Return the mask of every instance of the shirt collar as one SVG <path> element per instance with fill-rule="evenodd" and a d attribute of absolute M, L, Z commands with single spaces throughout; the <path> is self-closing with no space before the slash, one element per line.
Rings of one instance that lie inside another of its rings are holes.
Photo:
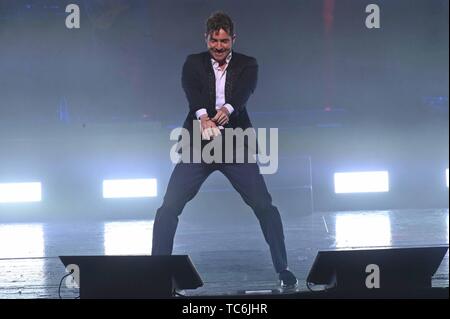
<path fill-rule="evenodd" d="M 220 67 L 219 66 L 219 62 L 218 62 L 212 58 L 211 57 L 211 62 L 213 67 L 216 68 Z M 228 63 L 229 65 L 230 60 L 231 62 L 232 55 L 232 51 L 230 51 L 230 52 L 227 56 L 225 60 L 227 65 Z"/>

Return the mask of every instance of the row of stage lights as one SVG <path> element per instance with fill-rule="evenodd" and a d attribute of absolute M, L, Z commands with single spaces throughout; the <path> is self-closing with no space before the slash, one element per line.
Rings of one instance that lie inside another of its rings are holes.
<path fill-rule="evenodd" d="M 335 194 L 354 193 L 372 193 L 389 192 L 389 171 L 373 171 L 371 172 L 340 172 L 334 174 Z M 152 178 L 148 179 L 135 179 L 103 180 L 103 198 L 148 198 L 157 196 L 157 179 Z M 42 199 L 42 186 L 41 182 L 30 182 L 28 183 L 0 183 L 0 203 L 40 202 Z M 446 169 L 446 186 L 449 187 L 449 169 Z"/>

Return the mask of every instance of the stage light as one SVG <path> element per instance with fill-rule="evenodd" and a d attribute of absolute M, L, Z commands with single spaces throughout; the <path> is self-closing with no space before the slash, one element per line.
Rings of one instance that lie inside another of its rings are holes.
<path fill-rule="evenodd" d="M 334 176 L 335 189 L 335 193 L 357 193 L 380 192 L 389 192 L 389 175 L 387 171 L 373 171 L 371 172 L 349 172 L 335 173 Z"/>
<path fill-rule="evenodd" d="M 31 182 L 29 183 L 0 183 L 0 203 L 8 203 L 31 202 L 41 202 L 41 182 Z"/>
<path fill-rule="evenodd" d="M 129 179 L 125 180 L 103 180 L 103 198 L 132 198 L 149 197 L 153 197 L 157 196 L 157 179 Z"/>

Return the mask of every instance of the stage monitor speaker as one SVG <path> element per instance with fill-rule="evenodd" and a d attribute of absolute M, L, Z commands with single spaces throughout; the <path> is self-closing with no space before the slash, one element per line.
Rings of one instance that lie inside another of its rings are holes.
<path fill-rule="evenodd" d="M 195 289 L 203 285 L 201 278 L 187 255 L 176 255 L 172 256 L 59 256 L 66 269 L 75 269 L 80 272 L 72 274 L 80 290 L 80 299 L 137 299 L 160 298 L 169 298 L 173 296 L 175 289 Z"/>
<path fill-rule="evenodd" d="M 319 285 L 323 286 L 327 289 L 334 288 L 335 291 L 404 291 L 410 289 L 426 289 L 431 288 L 431 280 L 448 250 L 448 246 L 435 246 L 431 247 L 420 247 L 357 249 L 326 251 L 319 251 L 307 278 L 307 284 L 310 288 Z"/>

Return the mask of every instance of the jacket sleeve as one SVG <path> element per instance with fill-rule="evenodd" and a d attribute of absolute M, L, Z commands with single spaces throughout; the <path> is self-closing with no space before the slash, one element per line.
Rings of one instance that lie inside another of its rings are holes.
<path fill-rule="evenodd" d="M 203 92 L 204 88 L 202 86 L 198 72 L 196 69 L 195 62 L 192 58 L 192 56 L 188 56 L 183 66 L 182 73 L 182 86 L 188 101 L 190 111 L 194 114 L 198 110 L 202 108 L 206 108 L 207 104 Z"/>
<path fill-rule="evenodd" d="M 256 88 L 257 84 L 258 72 L 258 68 L 257 59 L 251 58 L 248 63 L 243 69 L 241 74 L 234 85 L 235 89 L 231 98 L 227 103 L 231 104 L 237 112 L 232 113 L 238 113 L 242 111 L 245 107 L 249 98 Z"/>

